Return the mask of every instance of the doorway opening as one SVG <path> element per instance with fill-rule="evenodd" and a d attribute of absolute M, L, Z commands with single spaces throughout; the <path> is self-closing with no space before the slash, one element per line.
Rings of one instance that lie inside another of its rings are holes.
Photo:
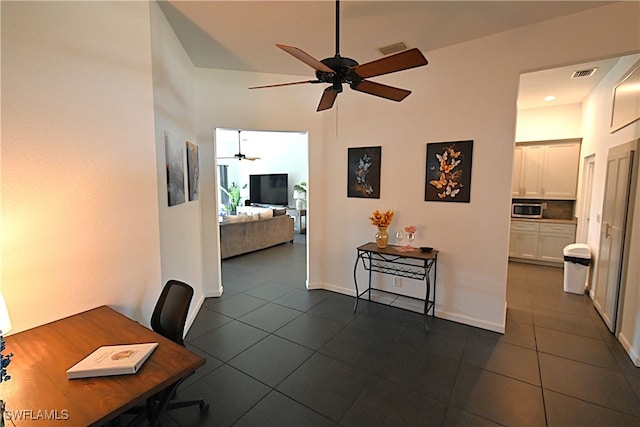
<path fill-rule="evenodd" d="M 254 275 L 243 278 L 248 286 L 262 280 L 268 280 L 274 283 L 283 282 L 306 288 L 308 281 L 308 252 L 306 248 L 307 196 L 306 192 L 308 177 L 308 131 L 267 131 L 243 129 L 215 128 L 216 175 L 218 184 L 216 214 L 221 227 L 227 222 L 256 219 L 265 214 L 293 216 L 294 236 L 290 242 L 287 237 L 273 246 L 271 240 L 258 244 L 260 250 L 255 250 L 256 245 L 249 245 L 234 251 L 232 258 L 221 253 L 223 286 L 228 289 L 227 282 L 249 273 Z M 240 239 L 254 239 L 257 243 L 263 236 L 254 235 L 242 235 Z M 278 275 L 284 271 L 296 271 L 295 275 Z M 221 232 L 221 248 L 226 234 Z M 258 185 L 264 188 L 259 192 Z"/>

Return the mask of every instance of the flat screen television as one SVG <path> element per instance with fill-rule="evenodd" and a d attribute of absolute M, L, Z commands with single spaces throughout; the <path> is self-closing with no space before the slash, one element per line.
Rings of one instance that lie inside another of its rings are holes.
<path fill-rule="evenodd" d="M 252 204 L 285 206 L 288 205 L 288 174 L 283 173 L 277 174 L 268 174 L 250 175 L 249 185 L 250 195 L 250 201 Z"/>

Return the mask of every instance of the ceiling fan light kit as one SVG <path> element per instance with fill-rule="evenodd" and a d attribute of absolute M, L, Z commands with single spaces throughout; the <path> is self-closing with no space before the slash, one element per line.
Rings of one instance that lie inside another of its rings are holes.
<path fill-rule="evenodd" d="M 331 84 L 324 90 L 317 108 L 318 112 L 332 108 L 337 97 L 343 90 L 342 85 L 347 83 L 352 90 L 399 102 L 406 98 L 411 91 L 390 86 L 366 80 L 368 78 L 392 73 L 426 65 L 429 63 L 417 47 L 407 50 L 376 60 L 360 65 L 356 60 L 341 56 L 339 52 L 339 40 L 340 34 L 339 13 L 340 3 L 336 0 L 336 52 L 334 56 L 320 61 L 301 49 L 283 44 L 276 44 L 276 46 L 316 70 L 315 75 L 316 79 L 279 84 L 251 87 L 250 89 L 266 88 L 302 84 L 310 84 L 324 83 Z"/>

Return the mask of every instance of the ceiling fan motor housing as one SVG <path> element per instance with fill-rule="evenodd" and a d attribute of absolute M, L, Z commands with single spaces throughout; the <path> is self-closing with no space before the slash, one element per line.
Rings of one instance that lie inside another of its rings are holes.
<path fill-rule="evenodd" d="M 342 83 L 352 83 L 359 80 L 358 76 L 353 73 L 349 73 L 349 70 L 353 67 L 359 65 L 358 62 L 350 58 L 342 57 L 336 54 L 336 56 L 324 59 L 320 61 L 334 71 L 334 73 L 330 73 L 322 71 L 316 71 L 316 78 L 322 82 L 334 84 L 334 87 L 338 86 Z"/>

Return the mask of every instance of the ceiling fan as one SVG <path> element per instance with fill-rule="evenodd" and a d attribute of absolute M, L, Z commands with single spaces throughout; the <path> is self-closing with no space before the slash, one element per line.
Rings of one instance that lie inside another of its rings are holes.
<path fill-rule="evenodd" d="M 399 102 L 407 97 L 411 91 L 381 84 L 367 80 L 369 78 L 426 65 L 429 63 L 418 48 L 411 49 L 363 64 L 358 64 L 358 62 L 350 58 L 342 57 L 339 52 L 339 44 L 340 28 L 339 21 L 340 11 L 339 0 L 336 0 L 336 56 L 319 61 L 301 49 L 281 44 L 275 44 L 278 47 L 316 70 L 316 79 L 279 84 L 251 87 L 250 89 L 264 88 L 311 83 L 327 83 L 331 84 L 324 91 L 316 111 L 331 109 L 338 94 L 342 92 L 342 84 L 348 84 L 354 90 Z"/>
<path fill-rule="evenodd" d="M 248 160 L 252 161 L 260 159 L 259 157 L 253 157 L 247 156 L 241 152 L 241 140 L 240 136 L 242 131 L 238 130 L 238 154 L 237 152 L 234 156 L 228 157 L 218 157 L 218 159 L 233 159 L 244 160 Z"/>

